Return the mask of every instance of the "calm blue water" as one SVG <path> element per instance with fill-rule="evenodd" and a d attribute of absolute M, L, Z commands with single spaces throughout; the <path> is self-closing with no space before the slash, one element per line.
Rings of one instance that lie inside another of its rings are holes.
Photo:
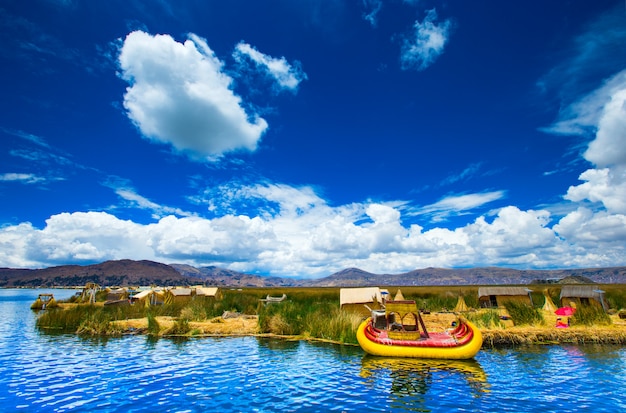
<path fill-rule="evenodd" d="M 612 412 L 626 411 L 626 401 L 621 394 L 626 386 L 626 348 L 610 346 L 548 346 L 481 351 L 473 362 L 444 362 L 377 358 L 364 356 L 361 348 L 254 338 L 200 338 L 179 342 L 165 339 L 153 341 L 141 336 L 112 339 L 82 339 L 72 335 L 52 336 L 38 333 L 34 326 L 35 315 L 28 307 L 42 290 L 0 290 L 0 410 L 32 412 L 72 411 L 99 412 L 274 412 L 404 412 L 408 411 L 425 412 L 564 412 L 579 411 Z M 54 290 L 55 298 L 69 297 L 74 292 Z"/>

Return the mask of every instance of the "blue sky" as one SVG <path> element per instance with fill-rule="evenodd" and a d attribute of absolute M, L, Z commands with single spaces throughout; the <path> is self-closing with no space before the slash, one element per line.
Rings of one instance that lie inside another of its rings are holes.
<path fill-rule="evenodd" d="M 430 267 L 502 266 L 525 269 L 626 266 L 626 13 L 624 1 L 530 2 L 397 0 L 152 1 L 6 0 L 0 6 L 1 109 L 0 114 L 0 267 L 28 268 L 91 263 L 124 258 L 216 266 L 263 275 L 321 277 L 352 266 L 383 275 Z"/>

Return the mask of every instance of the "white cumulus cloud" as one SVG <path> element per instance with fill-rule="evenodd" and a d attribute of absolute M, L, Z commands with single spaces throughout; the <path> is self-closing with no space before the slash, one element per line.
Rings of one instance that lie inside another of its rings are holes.
<path fill-rule="evenodd" d="M 223 70 L 223 65 L 204 40 L 192 34 L 183 44 L 178 42 L 168 35 L 153 35 L 140 31 L 135 31 L 126 36 L 119 55 L 120 76 L 130 84 L 124 96 L 124 105 L 129 117 L 137 126 L 144 136 L 155 141 L 170 145 L 177 150 L 193 157 L 213 160 L 228 152 L 240 150 L 254 151 L 268 125 L 264 119 L 254 114 L 247 114 L 242 101 L 230 88 L 232 80 Z"/>
<path fill-rule="evenodd" d="M 613 89 L 609 91 L 609 100 L 602 108 L 595 139 L 590 143 L 588 148 L 584 155 L 586 159 L 598 166 L 603 167 L 619 165 L 626 166 L 626 70 L 619 77 L 620 81 Z"/>
<path fill-rule="evenodd" d="M 30 242 L 22 249 L 19 245 L 11 250 L 17 256 L 21 256 L 23 260 L 46 265 L 104 261 L 110 259 L 121 259 L 130 256 L 143 256 L 147 259 L 155 259 L 154 253 L 146 246 L 146 227 L 131 221 L 121 220 L 110 214 L 103 212 L 77 212 L 52 215 L 46 222 L 46 226 L 41 230 L 30 227 L 27 235 Z M 11 233 L 14 227 L 9 227 L 0 232 L 0 243 L 2 243 L 7 232 Z"/>
<path fill-rule="evenodd" d="M 575 202 L 587 201 L 600 204 L 610 213 L 626 214 L 626 70 L 614 76 L 600 88 L 576 102 L 566 111 L 567 117 L 556 122 L 556 132 L 569 131 L 583 133 L 581 129 L 574 125 L 583 125 L 585 130 L 595 131 L 594 137 L 589 143 L 587 149 L 583 154 L 584 158 L 595 166 L 583 172 L 578 178 L 584 183 L 572 186 L 568 189 L 565 199 Z"/>
<path fill-rule="evenodd" d="M 33 174 L 21 173 L 5 173 L 0 175 L 0 181 L 9 182 L 19 182 L 27 184 L 33 184 L 41 182 L 46 180 L 45 178 L 37 176 Z"/>
<path fill-rule="evenodd" d="M 490 192 L 455 195 L 448 196 L 430 205 L 424 206 L 411 213 L 411 215 L 423 215 L 430 216 L 433 222 L 438 222 L 443 221 L 452 216 L 464 215 L 468 213 L 472 210 L 481 207 L 486 204 L 504 198 L 506 192 L 502 191 L 492 191 Z"/>
<path fill-rule="evenodd" d="M 383 0 L 363 0 L 363 6 L 365 10 L 363 14 L 363 18 L 367 21 L 374 27 L 377 25 L 378 15 L 382 8 L 383 4 Z"/>
<path fill-rule="evenodd" d="M 294 187 L 282 184 L 263 183 L 247 186 L 238 185 L 229 192 L 243 204 L 259 203 L 258 212 L 245 214 L 229 213 L 211 219 L 197 216 L 165 216 L 152 223 L 140 224 L 118 218 L 107 212 L 86 212 L 64 213 L 52 216 L 41 229 L 25 223 L 0 227 L 0 266 L 31 267 L 73 263 L 89 263 L 112 259 L 149 259 L 167 263 L 180 262 L 195 265 L 214 265 L 244 272 L 258 272 L 280 276 L 325 276 L 348 267 L 358 267 L 374 273 L 404 272 L 417 268 L 491 265 L 530 268 L 613 265 L 624 261 L 625 215 L 595 212 L 582 207 L 551 227 L 551 214 L 544 210 L 524 210 L 511 206 L 502 208 L 490 219 L 480 215 L 473 223 L 455 229 L 435 228 L 425 231 L 418 225 L 403 224 L 403 207 L 371 202 L 331 206 L 310 187 Z"/>
<path fill-rule="evenodd" d="M 614 168 L 592 169 L 588 169 L 580 175 L 579 179 L 586 182 L 569 188 L 564 198 L 574 202 L 580 202 L 586 200 L 596 203 L 601 203 L 606 210 L 613 213 L 617 213 L 626 214 L 626 165 Z"/>
<path fill-rule="evenodd" d="M 302 71 L 299 64 L 292 65 L 288 63 L 284 57 L 279 58 L 275 58 L 262 53 L 249 44 L 241 41 L 236 47 L 233 56 L 235 59 L 241 61 L 245 56 L 251 60 L 278 84 L 280 90 L 287 90 L 296 91 L 300 83 L 307 78 L 306 74 Z"/>
<path fill-rule="evenodd" d="M 423 21 L 416 21 L 414 25 L 414 31 L 404 39 L 401 50 L 401 67 L 406 70 L 411 69 L 424 70 L 434 63 L 443 52 L 450 35 L 452 23 L 449 19 L 437 24 L 437 14 L 435 9 L 431 9 L 427 13 Z"/>
<path fill-rule="evenodd" d="M 580 205 L 577 209 L 564 216 L 554 228 L 557 233 L 582 251 L 597 250 L 596 265 L 623 264 L 625 260 L 626 244 L 626 71 L 622 71 L 610 79 L 600 88 L 579 100 L 564 111 L 565 117 L 560 119 L 552 130 L 559 133 L 587 134 L 590 130 L 594 135 L 583 155 L 585 159 L 595 166 L 581 173 L 579 178 L 583 183 L 570 186 L 563 198 Z M 572 265 L 580 265 L 580 259 L 572 259 Z"/>

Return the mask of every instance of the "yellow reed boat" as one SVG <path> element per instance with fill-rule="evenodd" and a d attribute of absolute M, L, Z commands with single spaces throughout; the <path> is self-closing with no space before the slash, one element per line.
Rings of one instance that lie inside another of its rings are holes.
<path fill-rule="evenodd" d="M 357 331 L 357 340 L 364 351 L 369 354 L 379 356 L 461 360 L 474 358 L 482 346 L 482 334 L 472 323 L 462 317 L 450 328 L 443 332 L 428 332 L 414 301 L 409 299 L 400 301 L 386 301 L 384 310 L 372 310 L 372 316 L 361 323 Z"/>

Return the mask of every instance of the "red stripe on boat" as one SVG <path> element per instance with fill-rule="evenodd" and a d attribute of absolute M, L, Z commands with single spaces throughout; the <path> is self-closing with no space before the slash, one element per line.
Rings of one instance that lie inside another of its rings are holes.
<path fill-rule="evenodd" d="M 459 347 L 464 345 L 471 341 L 474 335 L 474 331 L 462 322 L 454 331 L 458 334 L 444 333 L 429 333 L 429 338 L 422 337 L 416 340 L 402 340 L 392 339 L 387 336 L 387 331 L 375 329 L 369 322 L 364 331 L 366 338 L 371 341 L 379 344 L 393 346 L 416 347 L 429 347 L 440 348 Z"/>

